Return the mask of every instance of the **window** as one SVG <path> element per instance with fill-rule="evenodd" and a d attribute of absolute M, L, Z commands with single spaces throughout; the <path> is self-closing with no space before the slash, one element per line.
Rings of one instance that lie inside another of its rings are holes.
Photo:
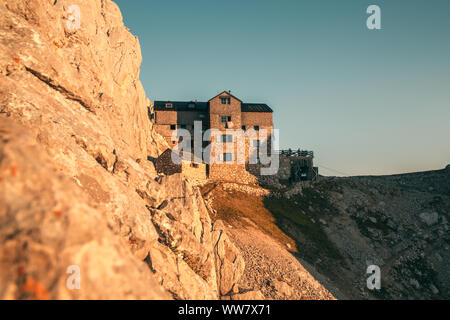
<path fill-rule="evenodd" d="M 246 131 L 244 130 L 246 130 L 246 126 L 244 124 L 242 127 L 242 130 Z"/>
<path fill-rule="evenodd" d="M 222 142 L 226 143 L 227 142 L 233 142 L 233 135 L 227 134 L 229 135 L 222 135 Z"/>
<path fill-rule="evenodd" d="M 170 126 L 170 130 L 175 130 L 176 129 L 176 125 L 175 124 L 171 124 Z"/>
<path fill-rule="evenodd" d="M 254 128 L 255 131 L 259 131 L 260 127 L 259 129 L 259 126 L 255 125 Z"/>
<path fill-rule="evenodd" d="M 220 98 L 221 104 L 228 104 L 229 106 L 230 102 L 230 97 L 222 97 Z"/>
<path fill-rule="evenodd" d="M 223 161 L 228 162 L 232 162 L 233 160 L 233 154 L 231 153 L 224 153 L 223 156 Z"/>
<path fill-rule="evenodd" d="M 166 103 L 165 106 L 167 108 L 173 108 L 173 104 L 171 103 Z"/>
<path fill-rule="evenodd" d="M 203 119 L 204 117 L 205 119 L 205 114 L 199 114 L 199 118 Z"/>
<path fill-rule="evenodd" d="M 182 124 L 178 126 L 182 129 L 186 129 L 186 125 Z"/>
<path fill-rule="evenodd" d="M 221 116 L 221 121 L 222 123 L 231 122 L 231 116 Z"/>
<path fill-rule="evenodd" d="M 191 101 L 188 105 L 188 109 L 189 108 L 193 109 L 195 106 L 196 105 L 192 102 Z"/>

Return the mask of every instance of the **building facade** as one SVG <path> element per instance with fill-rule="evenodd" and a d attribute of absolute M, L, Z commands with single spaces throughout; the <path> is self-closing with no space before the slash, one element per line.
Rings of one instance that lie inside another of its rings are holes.
<path fill-rule="evenodd" d="M 174 101 L 154 101 L 154 109 L 155 129 L 159 132 L 173 149 L 179 142 L 173 138 L 173 133 L 178 129 L 187 129 L 193 138 L 194 134 L 194 121 L 200 121 L 203 133 L 212 128 L 219 131 L 220 135 L 214 135 L 210 140 L 202 143 L 202 147 L 206 149 L 209 145 L 212 151 L 210 156 L 220 158 L 222 163 L 212 163 L 205 166 L 198 166 L 198 168 L 205 168 L 207 178 L 212 180 L 254 182 L 249 180 L 256 179 L 246 169 L 251 153 L 257 154 L 259 149 L 262 145 L 267 144 L 270 151 L 270 134 L 273 128 L 273 111 L 267 104 L 259 103 L 245 103 L 226 90 L 205 102 L 190 101 L 186 102 Z M 219 142 L 223 150 L 219 150 L 212 145 Z M 244 163 L 238 163 L 238 157 L 244 157 Z M 251 132 L 251 135 L 242 136 L 242 132 Z M 264 131 L 264 135 L 259 133 Z"/>

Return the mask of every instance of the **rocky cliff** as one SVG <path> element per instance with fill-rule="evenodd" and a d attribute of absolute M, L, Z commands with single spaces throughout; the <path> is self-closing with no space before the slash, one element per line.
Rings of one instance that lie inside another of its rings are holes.
<path fill-rule="evenodd" d="M 205 189 L 205 197 L 215 213 L 212 218 L 226 221 L 229 233 L 243 254 L 246 269 L 239 285 L 257 286 L 266 297 L 278 298 L 315 297 L 326 296 L 327 292 L 315 286 L 316 279 L 339 299 L 450 299 L 449 267 L 450 259 L 450 234 L 449 230 L 450 194 L 450 166 L 443 170 L 386 176 L 369 176 L 340 178 L 334 177 L 324 177 L 313 183 L 308 182 L 286 183 L 268 193 L 259 188 L 252 191 L 249 187 L 218 185 L 211 190 Z M 372 290 L 367 287 L 367 267 L 376 264 L 380 269 L 381 288 Z M 315 280 L 310 278 L 304 269 L 314 276 Z"/>
<path fill-rule="evenodd" d="M 34 298 L 43 299 L 95 299 L 124 298 L 159 299 L 163 298 L 196 299 L 238 298 L 244 293 L 237 285 L 245 267 L 241 253 L 229 239 L 220 221 L 212 223 L 200 192 L 180 176 L 158 177 L 148 157 L 155 157 L 167 148 L 163 139 L 154 132 L 148 114 L 152 107 L 138 78 L 141 56 L 138 40 L 124 26 L 119 8 L 110 0 L 72 0 L 0 1 L 0 289 L 0 299 Z M 73 4 L 80 9 L 80 29 L 73 25 Z M 246 297 L 258 297 L 258 293 L 246 288 Z"/>

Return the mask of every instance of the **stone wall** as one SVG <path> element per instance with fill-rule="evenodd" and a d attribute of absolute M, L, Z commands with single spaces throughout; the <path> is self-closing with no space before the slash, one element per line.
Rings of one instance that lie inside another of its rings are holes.
<path fill-rule="evenodd" d="M 253 126 L 258 125 L 260 128 L 271 129 L 273 128 L 273 117 L 271 112 L 242 112 L 242 122 L 241 126 L 246 126 L 246 130 L 247 129 L 253 128 Z"/>
<path fill-rule="evenodd" d="M 204 184 L 205 183 L 207 179 L 206 170 L 206 164 L 204 163 L 193 163 L 185 161 L 183 161 L 181 165 L 181 171 L 184 177 L 185 177 L 194 185 Z"/>
<path fill-rule="evenodd" d="M 170 129 L 170 126 L 177 123 L 177 113 L 174 109 L 174 111 L 155 111 L 155 123 L 154 127 L 157 132 L 163 137 L 170 147 L 174 147 L 177 143 L 173 143 L 171 136 L 172 136 L 173 130 Z"/>
<path fill-rule="evenodd" d="M 237 191 L 253 195 L 262 196 L 268 196 L 270 193 L 270 191 L 266 189 L 260 187 L 254 186 L 250 186 L 245 184 L 231 183 L 223 183 L 222 186 L 225 191 Z"/>
<path fill-rule="evenodd" d="M 243 165 L 235 164 L 231 164 L 226 163 L 222 164 L 214 164 L 210 165 L 209 172 L 209 179 L 212 181 L 221 181 L 236 182 L 246 184 L 254 184 L 257 182 L 257 178 L 253 175 L 246 171 L 244 163 Z"/>

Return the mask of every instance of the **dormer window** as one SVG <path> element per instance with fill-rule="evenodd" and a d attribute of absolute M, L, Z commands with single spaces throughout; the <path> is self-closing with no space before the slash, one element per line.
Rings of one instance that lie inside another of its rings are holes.
<path fill-rule="evenodd" d="M 227 104 L 229 105 L 231 100 L 230 97 L 220 97 L 221 104 Z"/>
<path fill-rule="evenodd" d="M 165 102 L 165 107 L 168 108 L 173 108 L 173 104 L 169 102 L 167 102 L 166 104 Z"/>

